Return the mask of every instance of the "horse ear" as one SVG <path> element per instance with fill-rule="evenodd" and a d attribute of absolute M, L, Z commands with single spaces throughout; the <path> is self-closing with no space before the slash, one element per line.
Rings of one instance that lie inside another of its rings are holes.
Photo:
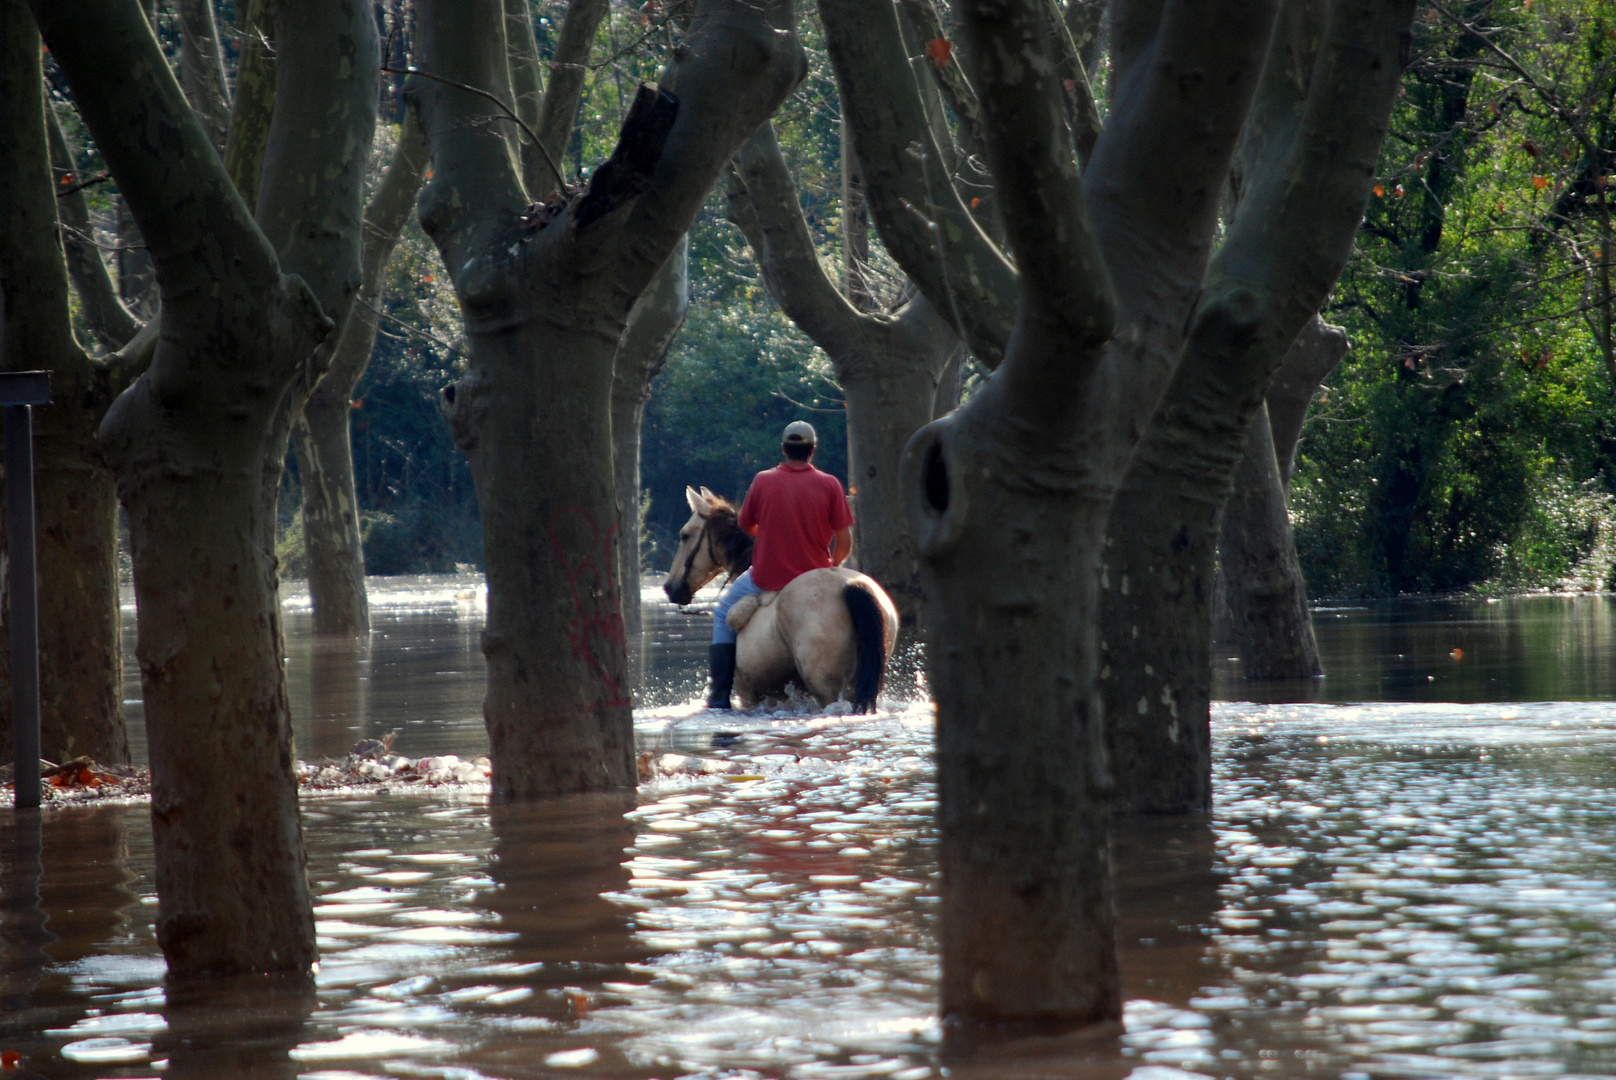
<path fill-rule="evenodd" d="M 686 493 L 687 502 L 694 514 L 706 518 L 708 511 L 708 505 L 704 496 L 691 487 L 687 486 Z"/>
<path fill-rule="evenodd" d="M 700 495 L 710 504 L 718 498 L 711 490 L 704 486 L 700 488 Z"/>

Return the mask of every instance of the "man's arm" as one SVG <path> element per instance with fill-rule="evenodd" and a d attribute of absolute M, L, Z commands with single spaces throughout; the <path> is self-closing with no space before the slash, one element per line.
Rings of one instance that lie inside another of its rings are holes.
<path fill-rule="evenodd" d="M 835 531 L 832 552 L 830 557 L 832 566 L 841 566 L 850 554 L 852 547 L 851 528 L 842 528 Z"/>

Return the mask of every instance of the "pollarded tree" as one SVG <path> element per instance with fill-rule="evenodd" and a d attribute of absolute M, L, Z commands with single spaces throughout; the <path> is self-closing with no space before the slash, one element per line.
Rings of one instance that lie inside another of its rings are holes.
<path fill-rule="evenodd" d="M 1174 374 L 1218 383 L 1218 372 L 1260 368 L 1257 401 L 1273 361 L 1264 355 L 1275 307 L 1288 316 L 1291 299 L 1257 293 L 1277 261 L 1300 260 L 1308 284 L 1321 275 L 1313 253 L 1281 249 L 1288 236 L 1256 230 L 1209 272 L 1222 195 L 1270 43 L 1277 4 L 1118 3 L 1112 8 L 1110 115 L 1078 168 L 1084 116 L 1082 71 L 1064 77 L 1047 6 L 1030 0 L 983 0 L 958 6 L 967 68 L 980 98 L 984 142 L 1015 269 L 972 222 L 958 195 L 935 179 L 944 157 L 913 116 L 898 32 L 886 7 L 821 0 L 830 49 L 871 189 L 872 214 L 889 250 L 982 356 L 1001 349 L 1003 365 L 962 409 L 919 433 L 906 451 L 903 487 L 920 546 L 935 621 L 927 655 L 936 692 L 943 874 L 943 1011 L 966 1031 L 1035 1033 L 1061 1030 L 1118 1015 L 1106 827 L 1112 788 L 1107 749 L 1111 716 L 1101 699 L 1103 586 L 1120 594 L 1116 571 L 1100 574 L 1113 498 Z M 1321 88 L 1355 77 L 1366 94 L 1392 81 L 1412 5 L 1367 0 L 1336 4 L 1334 73 L 1301 65 Z M 1323 178 L 1331 188 L 1368 183 L 1354 155 L 1328 140 L 1301 145 L 1300 158 L 1332 161 Z M 1207 414 L 1235 432 L 1234 465 L 1242 435 L 1236 397 Z M 1019 302 L 1012 322 L 998 282 L 1012 275 Z M 1281 353 L 1302 320 L 1278 340 Z M 1288 174 L 1266 178 L 1282 190 Z"/>
<path fill-rule="evenodd" d="M 1098 691 L 1098 563 L 1111 496 L 1176 360 L 1200 289 L 1224 180 L 1263 57 L 1275 4 L 1121 4 L 1114 10 L 1112 114 L 1089 155 L 1081 181 L 1046 5 L 1030 0 L 959 5 L 997 202 L 1015 266 L 979 228 L 949 182 L 938 145 L 925 128 L 896 17 L 889 6 L 820 0 L 829 49 L 870 191 L 871 212 L 888 250 L 981 357 L 1004 356 L 997 372 L 961 409 L 917 433 L 906 452 L 901 483 L 928 581 L 928 664 L 938 704 L 938 757 L 944 900 L 941 936 L 944 1014 L 964 1031 L 1046 1034 L 1120 1015 L 1107 844 L 1110 787 Z"/>
<path fill-rule="evenodd" d="M 763 125 L 738 153 L 728 195 L 729 213 L 756 254 L 766 284 L 783 310 L 829 356 L 847 403 L 850 481 L 858 490 L 856 528 L 859 568 L 881 582 L 898 606 L 906 638 L 918 630 L 923 604 L 918 558 L 898 493 L 898 463 L 905 445 L 916 430 L 932 420 L 940 381 L 960 346 L 956 336 L 923 295 L 913 291 L 894 311 L 862 310 L 838 289 L 819 259 L 771 123 Z"/>
<path fill-rule="evenodd" d="M 1115 499 L 1102 580 L 1108 587 L 1102 626 L 1104 687 L 1119 805 L 1133 810 L 1170 813 L 1209 809 L 1211 802 L 1210 736 L 1211 640 L 1219 517 L 1251 430 L 1253 456 L 1265 476 L 1253 489 L 1269 491 L 1277 474 L 1268 424 L 1253 425 L 1272 375 L 1297 337 L 1317 315 L 1353 249 L 1406 57 L 1413 4 L 1370 0 L 1289 0 L 1275 35 L 1257 103 L 1248 121 L 1238 174 L 1238 206 L 1207 272 L 1201 312 L 1234 311 L 1227 340 L 1192 336 Z M 1248 571 L 1289 601 L 1293 624 L 1306 621 L 1306 597 L 1296 589 L 1301 577 L 1282 568 L 1293 556 L 1283 504 L 1269 507 L 1267 557 L 1245 548 Z"/>
<path fill-rule="evenodd" d="M 373 195 L 366 214 L 363 286 L 344 326 L 330 367 L 309 400 L 293 431 L 303 495 L 301 516 L 308 563 L 308 581 L 315 629 L 317 633 L 354 634 L 368 630 L 369 617 L 350 431 L 350 399 L 369 362 L 376 337 L 386 264 L 405 224 L 424 175 L 427 155 L 426 139 L 412 112 L 405 120 L 394 157 Z M 550 84 L 543 86 L 530 11 L 525 0 L 508 0 L 504 10 L 510 90 L 502 105 L 538 136 L 521 144 L 520 157 L 525 186 L 537 193 L 553 192 L 565 182 L 549 167 L 567 142 L 577 110 L 589 48 L 608 6 L 605 0 L 573 0 L 552 62 Z M 503 132 L 510 143 L 521 133 L 513 125 Z"/>
<path fill-rule="evenodd" d="M 81 753 L 105 762 L 126 763 L 129 752 L 121 710 L 121 663 L 115 535 L 116 497 L 113 476 L 95 440 L 105 410 L 150 354 L 148 338 L 127 353 L 92 360 L 73 338 L 69 309 L 68 272 L 59 231 L 58 202 L 72 207 L 74 191 L 59 201 L 55 192 L 78 181 L 58 184 L 53 177 L 47 131 L 49 103 L 44 99 L 39 36 L 24 0 L 0 3 L 0 173 L 10 178 L 0 189 L 0 361 L 5 370 L 45 369 L 51 373 L 53 404 L 35 410 L 36 547 L 40 588 L 41 753 L 56 762 Z M 0 754 L 10 761 L 12 729 L 8 694 L 0 702 Z M 106 271 L 95 248 L 80 249 L 84 268 Z M 119 329 L 133 331 L 132 319 Z"/>
<path fill-rule="evenodd" d="M 359 286 L 361 194 L 376 105 L 378 45 L 369 7 L 332 0 L 277 0 L 274 6 L 276 88 L 255 222 L 170 71 L 136 0 L 51 0 L 33 4 L 35 18 L 151 251 L 161 295 L 161 333 L 150 368 L 113 403 L 99 434 L 129 515 L 138 611 L 139 647 L 153 783 L 152 815 L 159 905 L 157 932 L 172 976 L 211 971 L 309 971 L 315 946 L 294 779 L 274 553 L 275 497 L 290 424 L 327 360 L 334 329 Z"/>
<path fill-rule="evenodd" d="M 375 347 L 387 263 L 412 210 L 427 166 L 426 140 L 413 113 L 406 116 L 390 162 L 375 187 L 364 216 L 361 285 L 338 336 L 329 367 L 309 397 L 292 428 L 302 489 L 301 515 L 308 560 L 308 580 L 315 632 L 325 634 L 358 634 L 369 630 L 369 618 L 350 432 L 351 398 Z"/>
<path fill-rule="evenodd" d="M 412 89 L 430 137 L 434 175 L 421 196 L 420 219 L 449 267 L 465 318 L 471 370 L 444 393 L 450 423 L 471 464 L 482 518 L 489 599 L 483 646 L 488 665 L 485 717 L 491 741 L 496 801 L 633 786 L 635 775 L 619 562 L 611 418 L 613 366 L 631 307 L 672 255 L 726 161 L 801 79 L 806 68 L 788 0 L 759 5 L 736 0 L 701 0 L 660 87 L 642 87 L 612 157 L 595 170 L 584 193 L 537 205 L 505 138 L 490 126 L 488 94 L 510 98 L 503 11 L 495 0 L 426 0 L 419 10 L 421 74 Z"/>

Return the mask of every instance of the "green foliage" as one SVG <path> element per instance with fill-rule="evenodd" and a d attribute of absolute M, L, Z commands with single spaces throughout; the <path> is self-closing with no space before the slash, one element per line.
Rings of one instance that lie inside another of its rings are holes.
<path fill-rule="evenodd" d="M 1476 37 L 1429 10 L 1417 25 L 1416 50 L 1355 254 L 1327 315 L 1345 324 L 1356 346 L 1316 405 L 1300 450 L 1292 497 L 1299 554 L 1314 594 L 1388 594 L 1498 587 L 1603 586 L 1609 575 L 1589 563 L 1602 548 L 1616 461 L 1616 402 L 1600 346 L 1599 215 L 1589 194 L 1616 157 L 1611 104 L 1616 88 L 1610 13 L 1582 0 L 1511 4 L 1472 0 L 1456 9 L 1472 27 L 1484 27 L 1528 79 Z M 1578 106 L 1597 153 L 1587 154 L 1573 125 L 1547 105 L 1544 90 Z"/>

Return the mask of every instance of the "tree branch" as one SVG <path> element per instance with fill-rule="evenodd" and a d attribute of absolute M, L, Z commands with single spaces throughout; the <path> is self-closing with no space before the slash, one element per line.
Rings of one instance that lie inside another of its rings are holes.
<path fill-rule="evenodd" d="M 511 86 L 515 111 L 526 129 L 530 130 L 539 126 L 544 87 L 529 0 L 504 0 L 506 37 Z M 540 146 L 530 141 L 523 143 L 519 151 L 524 185 L 533 199 L 541 201 L 550 188 L 541 189 L 541 177 L 548 174 Z"/>
<path fill-rule="evenodd" d="M 950 48 L 947 59 L 940 63 L 928 55 L 932 75 L 940 92 L 954 113 L 960 128 L 960 140 L 971 152 L 982 146 L 982 126 L 979 101 L 959 61 Z M 898 0 L 899 7 L 916 30 L 920 41 L 927 46 L 934 41 L 948 39 L 932 0 Z"/>
<path fill-rule="evenodd" d="M 68 270 L 79 296 L 89 328 L 110 349 L 116 349 L 133 339 L 141 324 L 122 302 L 99 250 L 93 241 L 93 225 L 87 203 L 82 193 L 83 183 L 72 182 L 78 175 L 77 166 L 62 132 L 54 104 L 46 102 L 46 126 L 57 195 L 57 212 L 60 219 L 62 241 L 68 262 Z"/>
<path fill-rule="evenodd" d="M 330 3 L 326 0 L 274 0 L 274 14 L 279 55 L 276 66 L 276 107 L 266 148 L 258 220 L 278 254 L 282 270 L 302 276 L 328 316 L 340 323 L 360 285 L 359 257 L 365 173 L 374 131 L 379 82 L 379 43 L 374 19 L 364 5 Z"/>
<path fill-rule="evenodd" d="M 39 37 L 22 0 L 0 0 L 0 168 L 7 180 L 0 188 L 0 360 L 10 371 L 39 366 L 54 369 L 84 357 L 72 336 L 69 308 L 68 276 L 61 246 L 45 125 L 44 85 Z"/>
<path fill-rule="evenodd" d="M 662 78 L 662 88 L 678 97 L 679 112 L 645 194 L 635 204 L 621 234 L 617 282 L 626 302 L 639 297 L 692 224 L 728 159 L 799 85 L 807 70 L 807 59 L 794 32 L 795 16 L 791 0 L 700 0 L 686 38 Z"/>
<path fill-rule="evenodd" d="M 1046 18 L 1056 45 L 1056 57 L 1064 91 L 1063 97 L 1079 163 L 1086 164 L 1090 160 L 1103 126 L 1080 51 L 1055 0 L 1045 0 Z"/>
<path fill-rule="evenodd" d="M 833 356 L 848 353 L 850 343 L 885 318 L 858 312 L 834 285 L 819 259 L 771 122 L 764 124 L 736 155 L 737 174 L 743 185 L 739 193 L 731 193 L 730 204 L 751 220 L 739 223 L 756 253 L 767 285 L 784 312 L 811 338 Z"/>
<path fill-rule="evenodd" d="M 405 68 L 395 68 L 385 67 L 381 69 L 384 73 L 408 75 L 444 84 L 482 98 L 494 104 L 528 136 L 528 144 L 536 148 L 544 157 L 553 174 L 557 176 L 565 175 L 538 135 L 523 118 L 495 93 L 412 65 Z"/>
<path fill-rule="evenodd" d="M 181 31 L 180 63 L 182 87 L 217 151 L 224 153 L 230 120 L 230 99 L 220 43 L 211 0 L 177 0 Z"/>
<path fill-rule="evenodd" d="M 1277 0 L 1227 0 L 1221 3 L 1199 3 L 1194 0 L 1117 0 L 1113 25 L 1113 89 L 1110 112 L 1083 179 L 1089 209 L 1117 291 L 1120 318 L 1131 324 L 1146 319 L 1160 336 L 1153 359 L 1161 368 L 1150 375 L 1164 385 L 1188 314 L 1198 293 L 1217 222 L 1230 162 L 1262 68 L 1278 5 Z M 1139 395 L 1146 407 L 1153 394 Z"/>
<path fill-rule="evenodd" d="M 997 367 L 1011 337 L 1019 291 L 1015 269 L 977 224 L 951 183 L 951 169 L 931 133 L 895 11 L 889 4 L 855 0 L 819 0 L 826 44 L 838 81 L 845 120 L 864 172 L 872 217 L 890 254 L 987 366 Z"/>
<path fill-rule="evenodd" d="M 238 2 L 240 52 L 236 71 L 236 89 L 223 156 L 226 169 L 248 208 L 256 208 L 265 151 L 273 115 L 276 83 L 271 0 L 240 0 L 247 5 L 244 11 Z"/>
<path fill-rule="evenodd" d="M 41 33 L 73 89 L 78 107 L 112 172 L 146 242 L 163 284 L 165 318 L 211 317 L 219 302 L 199 288 L 170 296 L 172 282 L 201 280 L 229 281 L 266 294 L 278 281 L 277 258 L 224 170 L 204 165 L 218 157 L 170 71 L 144 14 L 134 0 L 29 0 Z M 130 80 L 122 75 L 133 67 L 147 71 L 146 77 Z M 153 141 L 161 141 L 166 153 L 151 153 Z"/>
<path fill-rule="evenodd" d="M 1103 346 L 1112 336 L 1115 303 L 1106 266 L 1089 222 L 1076 160 L 1061 106 L 1062 91 L 1049 45 L 1047 15 L 1041 0 L 974 0 L 960 5 L 962 26 L 977 62 L 977 79 L 986 126 L 988 151 L 1009 240 L 1020 273 L 1021 297 L 1015 341 L 1001 374 L 1016 411 L 1049 420 L 1069 411 L 1070 398 L 1099 365 Z"/>
<path fill-rule="evenodd" d="M 549 80 L 537 123 L 539 145 L 550 168 L 548 176 L 538 172 L 529 186 L 530 193 L 537 201 L 566 186 L 565 172 L 557 163 L 570 139 L 582 94 L 589 56 L 598 28 L 608 9 L 608 0 L 569 0 L 551 64 Z"/>

